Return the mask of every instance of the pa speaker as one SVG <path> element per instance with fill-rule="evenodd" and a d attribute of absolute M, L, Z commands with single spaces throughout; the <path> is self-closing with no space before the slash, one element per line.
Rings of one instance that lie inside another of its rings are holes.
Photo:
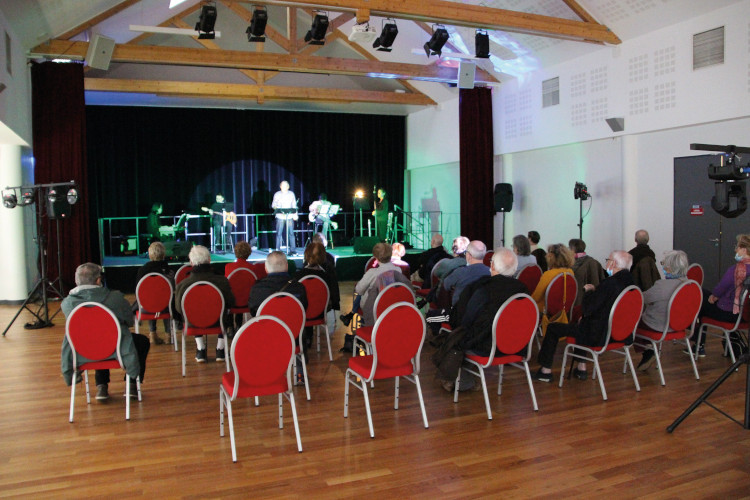
<path fill-rule="evenodd" d="M 96 34 L 89 43 L 89 44 L 86 56 L 86 61 L 89 67 L 108 71 L 115 45 L 115 40 L 101 35 Z"/>
<path fill-rule="evenodd" d="M 165 249 L 165 257 L 171 257 L 177 259 L 183 258 L 187 258 L 192 246 L 191 242 L 183 241 L 167 241 L 163 242 Z"/>
<path fill-rule="evenodd" d="M 68 202 L 65 196 L 59 197 L 53 202 L 47 200 L 47 214 L 49 218 L 53 220 L 58 219 L 65 219 L 69 217 L 71 213 L 71 206 Z"/>
<path fill-rule="evenodd" d="M 380 238 L 374 236 L 372 237 L 355 237 L 353 241 L 354 253 L 357 254 L 371 254 L 373 249 L 374 245 L 380 242 Z"/>
<path fill-rule="evenodd" d="M 508 183 L 499 183 L 495 185 L 494 192 L 494 204 L 495 212 L 510 212 L 512 209 L 514 199 L 512 185 Z"/>
<path fill-rule="evenodd" d="M 473 89 L 474 85 L 476 68 L 476 64 L 469 62 L 460 61 L 459 65 L 458 76 L 458 87 L 462 89 Z"/>

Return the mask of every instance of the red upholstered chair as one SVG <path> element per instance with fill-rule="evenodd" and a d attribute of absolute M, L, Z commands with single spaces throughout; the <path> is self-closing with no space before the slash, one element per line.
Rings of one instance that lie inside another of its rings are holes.
<path fill-rule="evenodd" d="M 483 263 L 485 266 L 490 267 L 492 258 L 494 254 L 494 251 L 487 251 L 483 259 Z"/>
<path fill-rule="evenodd" d="M 665 340 L 683 340 L 690 354 L 690 358 L 695 376 L 699 381 L 699 376 L 689 339 L 688 329 L 693 328 L 702 303 L 702 290 L 696 281 L 688 280 L 677 288 L 670 299 L 668 306 L 668 321 L 664 331 L 656 331 L 640 326 L 636 330 L 636 340 L 634 344 L 644 347 L 653 348 L 662 386 L 666 385 L 660 359 L 660 352 Z"/>
<path fill-rule="evenodd" d="M 188 264 L 185 264 L 179 268 L 175 276 L 175 285 L 179 284 L 182 281 L 191 274 L 193 268 L 194 267 Z"/>
<path fill-rule="evenodd" d="M 366 272 L 370 269 L 378 267 L 379 264 L 376 258 L 373 256 L 374 257 L 370 257 L 366 263 L 364 268 L 364 272 Z"/>
<path fill-rule="evenodd" d="M 695 281 L 701 286 L 703 285 L 704 277 L 704 273 L 703 269 L 701 265 L 697 263 L 692 263 L 688 268 L 686 274 L 687 278 L 691 280 Z"/>
<path fill-rule="evenodd" d="M 184 319 L 184 324 L 182 340 L 182 376 L 185 377 L 186 363 L 185 346 L 187 336 L 193 336 L 216 335 L 225 333 L 223 321 L 225 306 L 224 298 L 219 290 L 214 284 L 203 281 L 199 281 L 190 285 L 182 296 L 182 308 Z M 229 371 L 229 359 L 225 357 L 227 371 Z"/>
<path fill-rule="evenodd" d="M 278 292 L 268 297 L 262 302 L 257 311 L 258 316 L 262 315 L 275 317 L 283 322 L 291 330 L 295 343 L 295 356 L 300 359 L 303 370 L 307 400 L 310 400 L 310 394 L 308 376 L 305 359 L 299 344 L 299 339 L 305 325 L 305 310 L 301 302 L 294 296 L 286 292 Z"/>
<path fill-rule="evenodd" d="M 415 304 L 415 298 L 413 290 L 404 284 L 399 282 L 395 282 L 384 288 L 377 296 L 373 306 L 373 313 L 376 320 L 388 307 L 399 302 L 406 302 L 411 304 Z M 357 340 L 361 342 L 369 355 L 370 351 L 374 326 L 361 326 L 356 330 L 356 334 L 353 341 L 352 354 L 356 355 Z"/>
<path fill-rule="evenodd" d="M 250 270 L 246 268 L 237 268 L 229 274 L 228 279 L 237 306 L 230 308 L 229 312 L 232 314 L 244 314 L 247 320 L 250 313 L 248 302 L 250 292 L 257 279 L 256 275 Z"/>
<path fill-rule="evenodd" d="M 267 272 L 265 268 L 265 262 L 258 262 L 251 265 L 252 269 L 258 280 L 265 278 L 267 276 Z"/>
<path fill-rule="evenodd" d="M 290 373 L 295 351 L 294 338 L 288 327 L 280 320 L 271 316 L 262 315 L 252 319 L 241 327 L 233 339 L 230 350 L 231 356 L 232 370 L 222 375 L 219 394 L 220 400 L 220 436 L 224 437 L 224 407 L 228 415 L 233 462 L 237 461 L 232 409 L 232 402 L 239 398 L 247 398 L 278 394 L 279 414 L 279 428 L 283 429 L 283 402 L 282 395 L 288 399 L 291 406 L 298 451 L 302 451 L 294 394 L 291 391 Z"/>
<path fill-rule="evenodd" d="M 90 404 L 90 395 L 88 379 L 88 370 L 124 368 L 120 350 L 120 343 L 121 335 L 118 320 L 112 311 L 102 304 L 93 302 L 85 302 L 75 307 L 67 319 L 65 334 L 71 349 L 72 363 L 74 371 L 71 387 L 71 393 L 69 421 L 73 423 L 76 382 L 76 373 L 84 371 L 87 404 Z M 130 420 L 130 397 L 126 397 L 126 420 Z M 140 380 L 136 378 L 138 400 L 141 401 Z M 126 377 L 126 394 L 130 394 L 130 377 Z"/>
<path fill-rule="evenodd" d="M 539 320 L 538 310 L 536 304 L 528 294 L 515 294 L 506 300 L 497 312 L 494 319 L 492 329 L 492 349 L 489 356 L 482 356 L 469 351 L 465 355 L 465 361 L 469 366 L 460 367 L 455 383 L 454 402 L 458 402 L 458 391 L 462 370 L 477 376 L 481 380 L 488 419 L 492 421 L 492 415 L 484 372 L 487 367 L 498 366 L 499 375 L 497 395 L 501 395 L 504 366 L 509 365 L 525 371 L 531 395 L 534 410 L 538 412 L 538 407 L 528 364 L 531 354 L 531 345 Z M 519 353 L 526 349 L 525 354 L 503 354 L 506 353 Z"/>
<path fill-rule="evenodd" d="M 554 316 L 564 309 L 569 320 L 572 316 L 572 312 L 577 294 L 577 283 L 572 273 L 561 273 L 553 278 L 545 291 L 545 305 L 542 314 L 550 318 Z M 540 339 L 542 335 L 541 323 L 538 328 Z M 538 345 L 541 345 L 538 338 L 537 340 Z"/>
<path fill-rule="evenodd" d="M 317 339 L 317 352 L 320 352 L 320 327 L 324 330 L 328 348 L 329 357 L 329 361 L 332 361 L 332 353 L 326 317 L 328 310 L 330 296 L 330 292 L 327 285 L 323 279 L 318 276 L 312 275 L 308 275 L 301 278 L 299 282 L 305 287 L 308 305 L 305 311 L 305 326 L 315 328 Z"/>
<path fill-rule="evenodd" d="M 172 309 L 173 288 L 169 279 L 163 275 L 158 273 L 149 273 L 142 278 L 137 284 L 135 292 L 136 298 L 139 308 L 135 313 L 135 332 L 139 333 L 139 321 L 166 319 L 170 320 L 171 326 L 171 331 L 172 341 L 177 351 L 176 332 L 176 326 Z"/>
<path fill-rule="evenodd" d="M 700 341 L 703 336 L 709 335 L 725 339 L 725 349 L 724 356 L 731 356 L 732 362 L 736 362 L 736 356 L 732 348 L 730 338 L 730 334 L 735 331 L 742 330 L 747 330 L 750 326 L 750 296 L 747 290 L 742 292 L 740 300 L 741 306 L 737 319 L 734 323 L 724 322 L 707 317 L 702 318 L 696 345 L 700 345 Z M 722 333 L 709 332 L 709 328 L 713 330 L 718 330 Z M 697 360 L 697 351 L 695 354 Z"/>
<path fill-rule="evenodd" d="M 564 353 L 559 386 L 562 387 L 564 378 L 565 368 L 568 356 L 584 361 L 593 361 L 595 370 L 593 378 L 598 378 L 603 400 L 607 400 L 607 395 L 604 385 L 599 362 L 599 356 L 605 352 L 615 352 L 625 356 L 626 363 L 623 369 L 624 374 L 629 367 L 637 391 L 641 391 L 637 378 L 630 353 L 630 347 L 627 343 L 629 338 L 632 342 L 643 308 L 643 298 L 642 293 L 638 287 L 631 285 L 621 292 L 614 303 L 610 312 L 606 340 L 603 346 L 591 346 L 576 344 L 575 338 L 567 337 L 567 343 Z M 575 353 L 575 349 L 582 350 L 589 355 Z"/>
<path fill-rule="evenodd" d="M 370 436 L 374 438 L 374 433 L 368 395 L 367 383 L 377 379 L 395 378 L 395 399 L 394 408 L 398 410 L 399 392 L 399 378 L 404 377 L 416 385 L 424 426 L 428 429 L 428 424 L 419 380 L 420 356 L 425 337 L 425 320 L 415 305 L 401 302 L 393 305 L 386 309 L 376 322 L 372 337 L 372 354 L 350 358 L 346 373 L 344 418 L 348 418 L 349 400 L 349 384 L 353 385 L 363 392 L 368 421 Z"/>
<path fill-rule="evenodd" d="M 518 275 L 517 279 L 523 283 L 531 294 L 535 290 L 540 280 L 543 273 L 540 267 L 536 264 L 530 264 L 523 267 Z"/>

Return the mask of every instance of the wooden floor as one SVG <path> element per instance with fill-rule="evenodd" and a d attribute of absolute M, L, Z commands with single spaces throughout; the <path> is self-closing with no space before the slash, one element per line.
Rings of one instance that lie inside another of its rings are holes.
<path fill-rule="evenodd" d="M 362 394 L 352 391 L 349 419 L 343 419 L 344 372 L 348 358 L 336 353 L 332 364 L 324 353 L 310 356 L 311 402 L 305 400 L 303 387 L 295 388 L 304 451 L 298 454 L 288 405 L 284 430 L 278 429 L 276 397 L 266 397 L 258 408 L 243 400 L 234 406 L 239 463 L 232 463 L 229 437 L 218 437 L 218 385 L 225 364 L 213 362 L 213 339 L 207 364 L 196 364 L 191 343 L 186 378 L 180 377 L 180 355 L 167 345 L 151 347 L 142 402 L 133 402 L 130 422 L 124 421 L 124 383 L 114 371 L 110 402 L 88 405 L 78 390 L 74 424 L 68 422 L 70 392 L 60 376 L 60 344 L 65 331 L 59 315 L 53 328 L 29 332 L 22 325 L 31 318 L 24 313 L 0 342 L 0 495 L 42 498 L 130 497 L 347 498 L 471 498 L 503 495 L 511 498 L 584 496 L 588 497 L 735 498 L 750 496 L 750 433 L 703 404 L 671 435 L 664 429 L 730 365 L 714 339 L 707 346 L 709 356 L 699 361 L 701 380 L 695 381 L 687 359 L 678 346 L 667 345 L 664 357 L 667 387 L 660 387 L 656 370 L 638 376 L 643 390 L 637 394 L 629 376 L 621 375 L 619 356 L 604 357 L 603 369 L 609 400 L 602 401 L 596 381 L 567 380 L 562 389 L 555 384 L 535 383 L 540 410 L 534 413 L 524 375 L 516 370 L 506 371 L 503 395 L 497 397 L 495 376 L 491 385 L 492 422 L 487 419 L 481 392 L 461 393 L 458 405 L 433 379 L 434 370 L 429 360 L 432 348 L 424 346 L 422 382 L 430 429 L 423 428 L 414 386 L 403 381 L 399 411 L 393 411 L 393 384 L 381 382 L 370 392 L 376 438 L 369 438 Z M 711 401 L 739 419 L 743 417 L 745 368 L 721 386 Z M 17 308 L 1 306 L 0 322 L 5 327 Z M 343 330 L 340 326 L 334 338 L 334 349 L 341 347 Z M 349 296 L 352 284 L 342 287 L 342 296 Z M 559 375 L 560 356 L 554 370 Z"/>

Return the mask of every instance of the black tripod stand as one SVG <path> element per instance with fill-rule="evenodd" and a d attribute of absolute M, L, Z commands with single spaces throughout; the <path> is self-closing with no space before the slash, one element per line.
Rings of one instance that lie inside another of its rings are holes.
<path fill-rule="evenodd" d="M 726 370 L 708 389 L 685 410 L 672 424 L 667 427 L 667 432 L 672 433 L 676 427 L 702 403 L 706 404 L 731 420 L 743 426 L 744 429 L 750 429 L 750 353 L 745 353 L 740 356 L 733 365 Z M 745 409 L 744 412 L 744 423 L 737 420 L 719 408 L 718 408 L 706 400 L 723 382 L 743 364 L 746 365 Z"/>
<path fill-rule="evenodd" d="M 53 326 L 52 320 L 60 311 L 55 312 L 50 318 L 48 305 L 49 293 L 53 293 L 62 300 L 64 293 L 54 285 L 56 281 L 62 289 L 62 282 L 59 275 L 54 281 L 50 281 L 47 272 L 46 237 L 43 231 L 42 223 L 44 206 L 44 190 L 37 188 L 37 207 L 35 212 L 36 220 L 37 236 L 36 240 L 39 257 L 40 276 L 25 300 L 2 334 L 4 336 L 24 309 L 28 311 L 35 317 L 36 321 L 24 324 L 24 329 L 39 329 Z M 57 221 L 57 242 L 58 264 L 58 274 L 61 274 L 60 239 L 59 221 Z M 38 298 L 42 301 L 34 311 L 30 306 Z"/>

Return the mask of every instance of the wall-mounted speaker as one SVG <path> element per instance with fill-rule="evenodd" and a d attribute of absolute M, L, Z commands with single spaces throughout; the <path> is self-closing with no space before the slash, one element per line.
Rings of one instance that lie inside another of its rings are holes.
<path fill-rule="evenodd" d="M 86 56 L 86 61 L 89 67 L 108 71 L 115 46 L 115 40 L 98 34 L 97 34 L 90 41 Z"/>
<path fill-rule="evenodd" d="M 473 89 L 474 85 L 476 69 L 476 63 L 460 61 L 459 65 L 458 76 L 458 87 L 462 89 Z"/>
<path fill-rule="evenodd" d="M 514 198 L 513 193 L 512 185 L 508 183 L 499 183 L 495 185 L 494 192 L 494 204 L 495 212 L 511 212 Z"/>

